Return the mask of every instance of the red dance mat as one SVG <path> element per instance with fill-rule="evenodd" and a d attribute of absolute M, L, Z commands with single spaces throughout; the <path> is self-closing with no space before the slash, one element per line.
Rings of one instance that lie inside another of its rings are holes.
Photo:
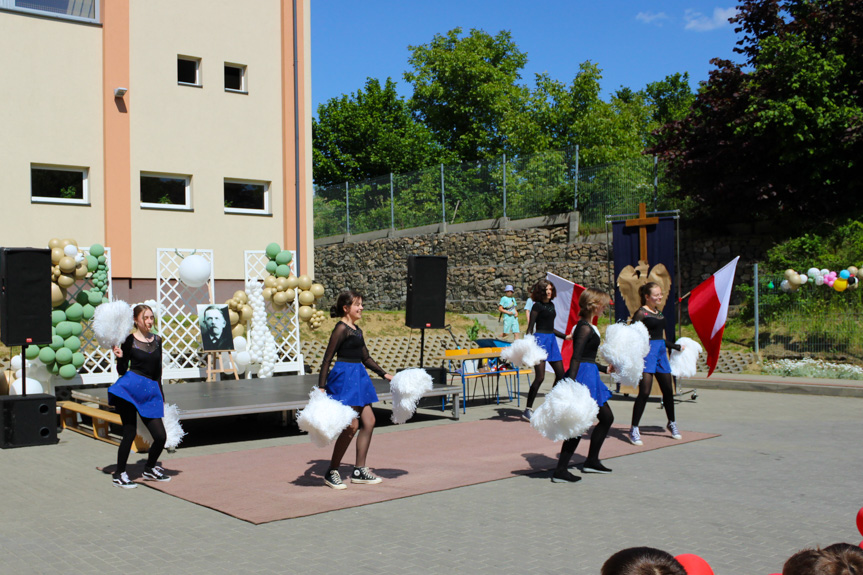
<path fill-rule="evenodd" d="M 351 484 L 347 478 L 352 468 L 355 447 L 351 443 L 340 471 L 348 489 L 337 491 L 324 485 L 322 477 L 329 464 L 332 448 L 319 449 L 310 443 L 163 460 L 173 480 L 165 483 L 145 482 L 146 486 L 255 524 L 315 514 L 540 472 L 548 475 L 555 465 L 561 444 L 544 439 L 525 422 L 509 418 L 457 423 L 376 434 L 373 438 L 368 459 L 369 466 L 384 482 L 376 485 Z M 644 446 L 632 446 L 625 437 L 629 427 L 614 426 L 600 453 L 603 460 L 715 437 L 710 434 L 682 431 L 683 441 L 673 440 L 664 429 L 641 427 Z M 590 442 L 584 438 L 572 460 L 573 464 L 582 462 Z M 134 478 L 137 469 L 129 466 Z"/>

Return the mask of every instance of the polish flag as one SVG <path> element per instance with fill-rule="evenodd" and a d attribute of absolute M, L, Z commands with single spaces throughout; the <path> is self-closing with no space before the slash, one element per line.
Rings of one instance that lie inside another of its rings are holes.
<path fill-rule="evenodd" d="M 707 363 L 709 367 L 708 377 L 713 373 L 717 363 L 726 321 L 738 256 L 732 261 L 695 288 L 691 292 L 688 305 L 689 315 L 693 325 L 707 353 Z"/>
<path fill-rule="evenodd" d="M 556 296 L 553 301 L 556 313 L 555 324 L 555 330 L 569 335 L 579 320 L 579 299 L 585 287 L 574 283 L 547 271 L 546 279 L 553 284 L 556 290 Z M 556 338 L 561 349 L 561 354 L 563 358 L 564 370 L 568 370 L 572 354 L 573 341 Z"/>

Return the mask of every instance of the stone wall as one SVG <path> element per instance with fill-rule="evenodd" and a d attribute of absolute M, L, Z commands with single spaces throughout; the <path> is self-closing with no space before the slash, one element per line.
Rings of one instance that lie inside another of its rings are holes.
<path fill-rule="evenodd" d="M 409 255 L 448 255 L 447 308 L 452 311 L 493 313 L 507 283 L 515 286 L 517 300 L 524 303 L 530 286 L 549 271 L 578 283 L 611 291 L 607 250 L 604 235 L 570 243 L 566 225 L 514 230 L 503 229 L 379 239 L 353 243 L 332 244 L 315 248 L 316 281 L 325 284 L 327 292 L 323 304 L 326 310 L 341 289 L 350 287 L 364 293 L 368 309 L 403 310 L 406 296 L 406 262 Z M 682 233 L 680 251 L 682 283 L 685 293 L 739 254 L 742 258 L 738 266 L 737 282 L 752 283 L 752 263 L 761 259 L 770 242 L 767 236 L 738 235 L 727 237 L 706 237 Z"/>

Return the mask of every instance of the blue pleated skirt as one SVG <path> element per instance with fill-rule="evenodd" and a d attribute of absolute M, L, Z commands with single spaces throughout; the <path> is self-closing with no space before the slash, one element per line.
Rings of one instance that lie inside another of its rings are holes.
<path fill-rule="evenodd" d="M 562 361 L 562 357 L 557 342 L 556 336 L 552 333 L 534 333 L 537 343 L 537 344 L 547 352 L 548 356 L 546 361 L 550 362 L 557 361 Z"/>
<path fill-rule="evenodd" d="M 336 360 L 327 377 L 326 391 L 333 398 L 348 406 L 360 407 L 374 403 L 379 400 L 371 380 L 363 364 Z"/>
<path fill-rule="evenodd" d="M 589 363 L 581 362 L 576 377 L 576 381 L 587 387 L 591 396 L 600 407 L 612 397 L 612 393 L 605 384 L 601 381 L 598 368 L 595 363 Z"/>
<path fill-rule="evenodd" d="M 667 353 L 665 340 L 649 340 L 650 350 L 648 354 L 645 358 L 645 362 L 644 373 L 671 373 L 670 365 Z"/>
<path fill-rule="evenodd" d="M 164 401 L 158 384 L 159 383 L 129 370 L 108 388 L 109 403 L 113 405 L 112 396 L 121 398 L 133 404 L 142 417 L 151 418 L 164 418 Z"/>

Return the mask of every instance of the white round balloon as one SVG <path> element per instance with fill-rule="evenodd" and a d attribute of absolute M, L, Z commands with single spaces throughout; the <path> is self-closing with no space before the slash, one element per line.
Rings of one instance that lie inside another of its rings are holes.
<path fill-rule="evenodd" d="M 11 369 L 14 371 L 19 371 L 22 367 L 22 363 L 21 356 L 19 355 L 14 355 L 11 359 L 10 361 L 11 365 Z"/>
<path fill-rule="evenodd" d="M 64 251 L 65 256 L 74 257 L 78 254 L 78 247 L 72 244 L 68 244 L 70 245 L 65 246 Z"/>
<path fill-rule="evenodd" d="M 247 351 L 240 351 L 236 353 L 235 360 L 238 366 L 242 366 L 244 369 L 251 361 L 251 354 Z"/>
<path fill-rule="evenodd" d="M 194 254 L 185 257 L 180 264 L 178 271 L 180 279 L 186 286 L 194 288 L 204 286 L 210 278 L 211 266 L 209 261 L 202 256 Z"/>
<path fill-rule="evenodd" d="M 26 380 L 26 392 L 29 394 L 39 394 L 43 393 L 43 387 L 40 381 L 27 377 Z M 19 378 L 12 383 L 10 387 L 10 395 L 22 395 L 23 391 L 23 380 Z"/>
<path fill-rule="evenodd" d="M 233 344 L 234 342 L 234 349 L 238 352 L 242 352 L 246 350 L 247 346 L 247 342 L 246 338 L 242 336 L 234 337 Z"/>

